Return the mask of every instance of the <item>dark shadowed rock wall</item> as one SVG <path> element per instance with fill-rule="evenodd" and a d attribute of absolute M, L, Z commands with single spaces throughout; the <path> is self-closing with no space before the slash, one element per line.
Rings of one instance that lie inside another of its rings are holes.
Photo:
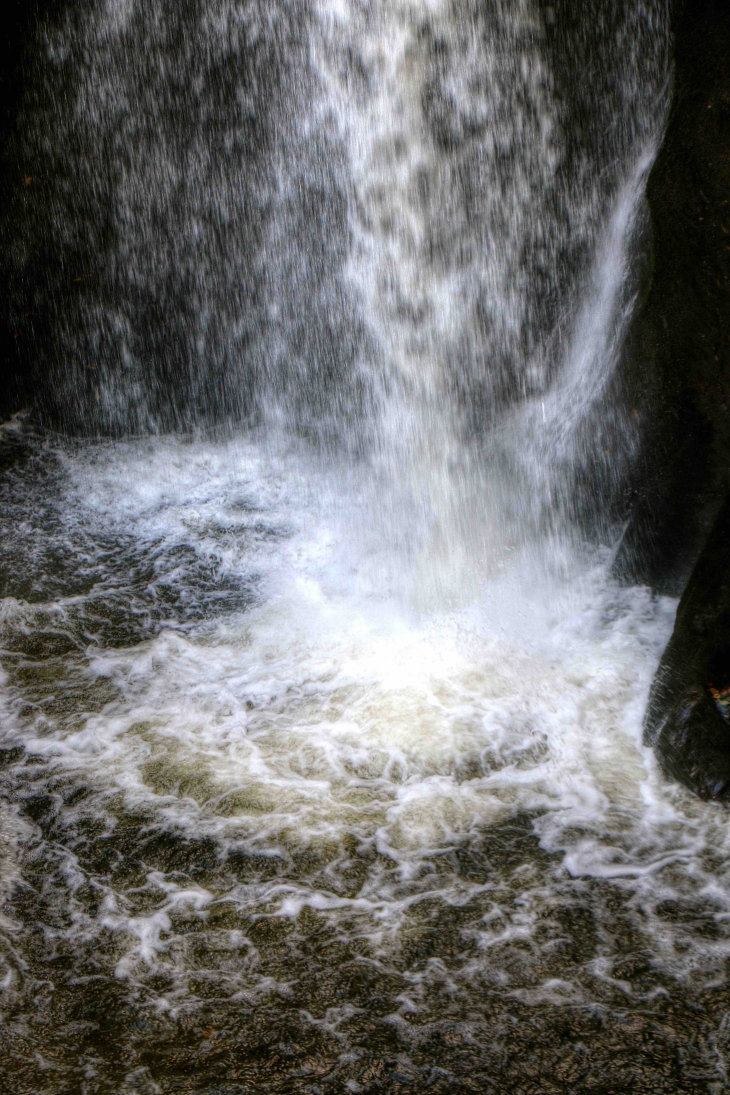
<path fill-rule="evenodd" d="M 654 746 L 664 771 L 707 799 L 730 799 L 730 5 L 724 0 L 687 0 L 676 26 L 676 97 L 664 144 L 651 177 L 648 194 L 654 229 L 653 275 L 648 296 L 635 321 L 630 350 L 637 399 L 653 410 L 647 435 L 638 504 L 624 543 L 623 573 L 669 591 L 681 590 L 691 569 L 679 606 L 675 628 L 653 684 L 645 724 L 645 742 Z"/>
<path fill-rule="evenodd" d="M 10 208 L 16 195 L 23 166 L 9 153 L 29 68 L 32 63 L 32 45 L 39 25 L 53 18 L 61 8 L 63 0 L 6 0 L 3 10 L 3 32 L 0 36 L 0 217 Z M 23 366 L 18 350 L 18 331 L 9 314 L 7 280 L 3 279 L 0 289 L 0 390 L 0 420 L 32 401 L 32 379 L 29 372 Z M 5 249 L 8 240 L 0 239 L 0 246 Z"/>
<path fill-rule="evenodd" d="M 673 593 L 681 592 L 730 484 L 730 4 L 725 0 L 685 0 L 676 13 L 674 100 L 666 135 L 648 184 L 653 240 L 652 270 L 649 291 L 633 322 L 628 349 L 631 394 L 644 422 L 644 453 L 637 469 L 632 517 L 617 564 L 625 577 Z"/>

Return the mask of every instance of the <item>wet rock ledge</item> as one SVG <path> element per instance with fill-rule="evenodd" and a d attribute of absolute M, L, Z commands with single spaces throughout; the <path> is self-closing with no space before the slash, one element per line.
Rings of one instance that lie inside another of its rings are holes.
<path fill-rule="evenodd" d="M 654 681 L 645 723 L 645 743 L 654 745 L 664 771 L 707 799 L 730 800 L 730 4 L 725 0 L 685 0 L 676 21 L 676 83 L 668 130 L 648 186 L 654 244 L 652 284 L 631 335 L 631 355 L 642 384 L 644 401 L 653 405 L 638 499 L 624 545 L 625 576 L 673 594 L 683 589 L 674 632 Z"/>

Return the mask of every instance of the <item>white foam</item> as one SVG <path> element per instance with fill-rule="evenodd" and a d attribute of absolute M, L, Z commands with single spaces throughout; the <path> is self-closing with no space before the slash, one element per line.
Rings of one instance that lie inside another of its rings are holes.
<path fill-rule="evenodd" d="M 560 904 L 567 880 L 578 887 L 593 880 L 621 889 L 647 935 L 654 962 L 679 976 L 712 975 L 728 948 L 721 929 L 716 939 L 699 937 L 660 914 L 662 901 L 690 902 L 722 925 L 730 914 L 730 873 L 718 867 L 730 849 L 730 828 L 722 811 L 665 782 L 641 740 L 641 721 L 650 681 L 672 626 L 675 604 L 644 589 L 619 590 L 608 577 L 609 552 L 578 552 L 568 543 L 542 558 L 536 545 L 510 553 L 499 568 L 483 566 L 480 588 L 471 601 L 450 609 L 419 598 L 417 567 L 367 525 L 367 468 L 325 466 L 293 447 L 278 452 L 248 439 L 112 443 L 65 455 L 66 486 L 58 504 L 80 527 L 133 538 L 139 546 L 184 544 L 202 558 L 218 558 L 234 583 L 256 576 L 257 603 L 120 649 L 90 648 L 74 672 L 86 678 L 84 703 L 54 719 L 52 706 L 40 705 L 35 719 L 13 701 L 4 708 L 7 733 L 96 794 L 93 800 L 113 827 L 119 800 L 151 825 L 290 864 L 275 877 L 223 893 L 250 914 L 295 917 L 307 906 L 382 949 L 427 897 L 458 906 L 479 895 L 494 912 L 469 928 L 485 958 L 474 975 L 499 977 L 501 949 L 532 939 L 545 910 Z M 184 963 L 184 952 L 171 947 L 179 914 L 205 918 L 209 903 L 223 896 L 211 879 L 194 886 L 170 877 L 148 880 L 150 911 L 131 913 L 125 898 L 109 891 L 97 924 L 125 939 L 118 975 L 143 979 L 150 963 Z M 459 875 L 447 857 L 460 847 L 499 848 L 503 824 L 524 816 L 549 859 L 548 866 L 512 860 L 481 878 Z M 38 607 L 16 600 L 2 615 L 3 630 L 37 627 Z M 245 940 L 235 942 L 248 992 L 267 991 Z M 357 885 L 347 879 L 352 863 L 360 865 Z M 563 998 L 560 986 L 547 987 L 547 997 Z M 257 526 L 272 534 L 248 535 Z"/>
<path fill-rule="evenodd" d="M 534 554 L 519 556 L 464 609 L 425 613 L 391 587 L 381 599 L 363 576 L 372 544 L 341 538 L 361 526 L 361 511 L 348 526 L 348 499 L 337 495 L 336 478 L 291 452 L 274 458 L 249 441 L 193 444 L 167 441 L 109 446 L 68 460 L 69 505 L 85 509 L 86 519 L 150 540 L 184 541 L 203 555 L 215 553 L 243 579 L 253 567 L 267 576 L 258 606 L 184 632 L 169 629 L 131 649 L 89 651 L 88 674 L 113 683 L 117 698 L 98 713 L 26 737 L 28 746 L 106 787 L 123 792 L 129 806 L 152 808 L 165 825 L 216 835 L 270 854 L 339 843 L 348 832 L 396 864 L 403 879 L 417 877 L 426 858 L 517 812 L 534 812 L 544 848 L 564 850 L 564 865 L 571 874 L 647 881 L 669 864 L 696 858 L 698 831 L 677 831 L 683 808 L 664 787 L 640 743 L 640 719 L 649 681 L 672 623 L 673 603 L 653 600 L 647 590 L 619 591 L 606 578 L 607 558 L 587 556 L 568 578 L 535 569 Z M 283 533 L 252 547 L 237 531 L 255 518 Z M 377 880 L 367 900 L 382 905 Z"/>

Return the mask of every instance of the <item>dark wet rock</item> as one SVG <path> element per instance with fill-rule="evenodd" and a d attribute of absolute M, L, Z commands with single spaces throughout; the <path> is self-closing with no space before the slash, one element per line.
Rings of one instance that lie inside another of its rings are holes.
<path fill-rule="evenodd" d="M 679 607 L 675 629 L 654 682 L 645 724 L 645 742 L 655 747 L 663 769 L 705 799 L 730 800 L 730 584 L 730 5 L 718 0 L 687 0 L 677 8 L 674 99 L 665 138 L 647 186 L 654 241 L 650 285 L 632 326 L 627 348 L 630 397 L 646 425 L 644 450 L 637 466 L 632 516 L 615 564 L 625 580 L 648 583 L 660 591 L 678 594 L 687 582 Z"/>
<path fill-rule="evenodd" d="M 628 395 L 645 432 L 644 450 L 635 470 L 631 519 L 615 564 L 618 572 L 626 581 L 647 583 L 665 592 L 680 594 L 730 485 L 730 5 L 724 0 L 686 0 L 677 7 L 675 58 L 676 66 L 673 103 L 665 138 L 649 179 L 647 195 L 651 216 L 653 244 L 650 284 L 630 330 L 626 354 Z"/>
<path fill-rule="evenodd" d="M 730 500 L 728 496 L 680 602 L 674 631 L 653 684 L 645 725 L 645 744 L 654 745 L 665 773 L 679 780 L 705 799 L 730 800 L 730 713 L 727 702 L 730 690 Z"/>
<path fill-rule="evenodd" d="M 9 144 L 15 132 L 18 112 L 21 103 L 28 57 L 28 48 L 35 36 L 37 27 L 43 25 L 61 11 L 64 0 L 8 0 L 3 9 L 3 33 L 0 37 L 0 214 L 4 216 L 10 211 L 17 187 L 25 184 L 26 175 L 21 179 L 21 167 L 9 153 Z M 30 403 L 33 396 L 30 369 L 20 358 L 18 340 L 20 332 L 5 308 L 7 297 L 7 283 L 3 280 L 0 313 L 0 422 Z M 0 233 L 0 247 L 4 256 L 8 247 L 7 233 Z"/>

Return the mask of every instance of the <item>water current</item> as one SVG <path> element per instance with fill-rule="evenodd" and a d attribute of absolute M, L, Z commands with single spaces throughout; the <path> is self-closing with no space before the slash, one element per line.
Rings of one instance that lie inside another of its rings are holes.
<path fill-rule="evenodd" d="M 620 392 L 621 345 L 641 277 L 646 221 L 643 190 L 666 116 L 668 15 L 662 3 L 548 5 L 522 0 L 325 0 L 308 4 L 107 0 L 42 31 L 19 128 L 18 155 L 51 165 L 41 195 L 28 194 L 12 255 L 18 300 L 44 247 L 100 259 L 66 299 L 39 287 L 33 307 L 46 308 L 47 367 L 62 421 L 116 434 L 115 439 L 71 441 L 21 415 L 0 428 L 2 715 L 0 846 L 0 1060 L 9 1093 L 257 1095 L 268 1092 L 687 1093 L 725 1091 L 730 1043 L 730 829 L 724 811 L 665 781 L 640 736 L 650 678 L 671 631 L 676 602 L 618 584 L 610 568 L 622 526 L 617 501 L 640 429 Z"/>

